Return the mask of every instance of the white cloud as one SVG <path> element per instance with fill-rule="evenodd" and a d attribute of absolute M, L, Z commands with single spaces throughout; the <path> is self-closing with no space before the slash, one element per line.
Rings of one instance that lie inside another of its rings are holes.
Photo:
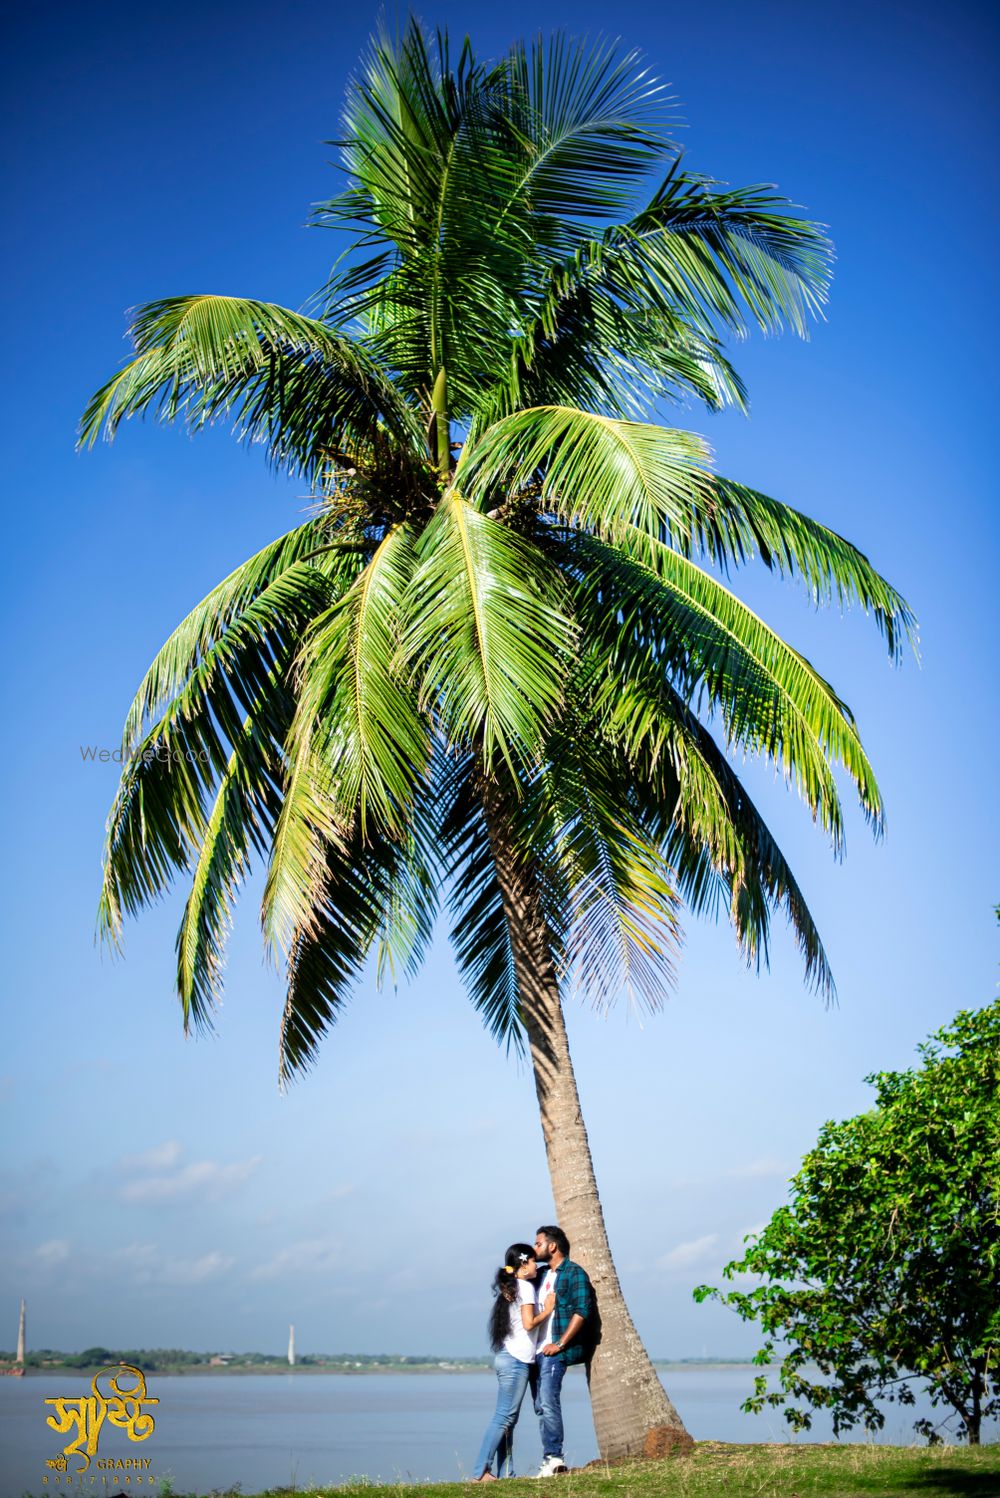
<path fill-rule="evenodd" d="M 174 1169 L 179 1153 L 172 1156 L 167 1167 L 156 1173 L 130 1180 L 121 1187 L 119 1194 L 122 1200 L 137 1203 L 161 1203 L 196 1198 L 201 1200 L 216 1201 L 244 1183 L 260 1165 L 263 1157 L 259 1156 L 225 1165 L 211 1161 L 194 1162 Z M 168 1146 L 161 1146 L 159 1151 L 165 1154 Z M 147 1158 L 158 1153 L 153 1150 Z"/>
<path fill-rule="evenodd" d="M 687 1270 L 709 1260 L 711 1250 L 718 1241 L 718 1234 L 713 1233 L 678 1245 L 657 1260 L 657 1267 L 666 1270 Z"/>
<path fill-rule="evenodd" d="M 307 1275 L 315 1273 L 331 1273 L 341 1268 L 340 1245 L 323 1239 L 302 1240 L 279 1250 L 272 1258 L 257 1266 L 250 1272 L 249 1279 L 262 1280 L 277 1278 L 284 1275 Z"/>
<path fill-rule="evenodd" d="M 135 1242 L 116 1251 L 115 1257 L 131 1275 L 133 1282 L 141 1286 L 156 1285 L 182 1287 L 200 1284 L 227 1272 L 234 1266 L 235 1259 L 214 1249 L 194 1259 L 171 1258 L 164 1255 L 152 1244 Z"/>
<path fill-rule="evenodd" d="M 52 1239 L 40 1244 L 36 1251 L 36 1257 L 46 1264 L 54 1265 L 62 1262 L 69 1257 L 70 1246 L 67 1240 Z"/>
<path fill-rule="evenodd" d="M 167 1140 L 144 1153 L 122 1157 L 119 1167 L 126 1172 L 150 1170 L 151 1171 L 169 1169 L 177 1163 L 182 1152 L 181 1146 L 177 1140 Z"/>
<path fill-rule="evenodd" d="M 177 1260 L 165 1262 L 162 1268 L 164 1283 L 175 1285 L 189 1285 L 198 1284 L 227 1272 L 233 1267 L 235 1260 L 232 1256 L 225 1255 L 217 1251 L 212 1251 L 194 1260 Z"/>

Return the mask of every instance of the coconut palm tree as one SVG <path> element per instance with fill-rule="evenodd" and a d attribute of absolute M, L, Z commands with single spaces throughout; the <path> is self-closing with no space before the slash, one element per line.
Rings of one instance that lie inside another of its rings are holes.
<path fill-rule="evenodd" d="M 377 38 L 348 92 L 341 143 L 347 185 L 316 217 L 349 235 L 349 252 L 308 313 L 225 296 L 180 296 L 141 308 L 132 327 L 135 357 L 93 397 L 81 426 L 85 443 L 143 412 L 198 429 L 225 416 L 280 469 L 304 477 L 316 499 L 310 516 L 241 565 L 186 616 L 152 663 L 125 722 L 123 780 L 109 818 L 100 924 L 109 940 L 180 873 L 191 883 L 177 942 L 177 983 L 186 1027 L 210 1027 L 234 897 L 256 861 L 266 867 L 261 924 L 287 975 L 279 1045 L 282 1082 L 307 1066 L 370 961 L 378 981 L 417 968 L 444 894 L 459 967 L 471 999 L 498 1040 L 531 1056 L 558 1217 L 598 1291 L 603 1331 L 590 1374 L 597 1437 L 606 1458 L 690 1443 L 634 1329 L 612 1263 L 567 1042 L 561 999 L 575 986 L 598 1001 L 658 1005 L 670 983 L 680 904 L 710 913 L 724 901 L 749 961 L 766 961 L 770 914 L 780 908 L 793 926 L 810 983 L 828 992 L 833 984 L 820 938 L 791 871 L 724 752 L 763 754 L 783 770 L 839 850 L 844 828 L 834 769 L 844 768 L 874 829 L 883 815 L 880 794 L 850 711 L 829 683 L 728 589 L 725 570 L 753 559 L 804 580 L 816 601 L 854 600 L 872 614 L 894 658 L 913 623 L 906 604 L 852 545 L 802 513 L 714 473 L 702 438 L 648 419 L 668 400 L 742 405 L 746 393 L 722 346 L 748 322 L 802 332 L 825 295 L 828 242 L 768 189 L 727 190 L 686 173 L 667 131 L 669 102 L 634 54 L 553 37 L 489 65 L 410 24 L 399 39 Z"/>

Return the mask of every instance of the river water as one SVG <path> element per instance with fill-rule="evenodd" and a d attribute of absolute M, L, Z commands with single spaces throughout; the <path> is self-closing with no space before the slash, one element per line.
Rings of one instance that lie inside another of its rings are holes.
<path fill-rule="evenodd" d="M 0 1379 L 0 1498 L 21 1498 L 25 1494 L 155 1494 L 166 1477 L 179 1493 L 240 1485 L 246 1494 L 277 1485 L 335 1484 L 360 1476 L 391 1482 L 459 1480 L 468 1476 L 493 1408 L 496 1384 L 491 1370 L 482 1373 L 225 1375 L 171 1377 L 148 1375 L 148 1394 L 157 1398 L 154 1432 L 143 1442 L 129 1442 L 126 1433 L 105 1422 L 90 1468 L 80 1476 L 60 1476 L 45 1466 L 73 1438 L 48 1428 L 46 1398 L 74 1399 L 90 1393 L 89 1378 L 63 1374 Z M 790 1439 L 779 1412 L 747 1417 L 738 1408 L 752 1387 L 752 1367 L 679 1365 L 660 1372 L 687 1427 L 696 1439 L 753 1442 Z M 582 1370 L 572 1368 L 563 1386 L 567 1462 L 578 1467 L 598 1455 Z M 519 1475 L 532 1472 L 541 1458 L 536 1420 L 526 1400 L 515 1437 L 515 1460 Z M 905 1444 L 912 1440 L 912 1420 L 926 1409 L 889 1407 L 880 1441 Z M 98 1465 L 128 1458 L 149 1460 L 146 1469 L 118 1469 Z M 830 1439 L 830 1424 L 817 1418 L 810 1441 Z M 983 1440 L 998 1440 L 995 1427 Z M 71 1457 L 71 1472 L 81 1460 Z"/>

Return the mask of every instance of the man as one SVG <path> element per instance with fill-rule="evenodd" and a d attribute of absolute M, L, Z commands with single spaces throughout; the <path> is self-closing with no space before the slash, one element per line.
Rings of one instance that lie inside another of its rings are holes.
<path fill-rule="evenodd" d="M 548 1477 L 568 1470 L 563 1459 L 563 1425 L 561 1407 L 561 1386 L 567 1367 L 586 1361 L 592 1349 L 595 1318 L 595 1301 L 593 1289 L 585 1270 L 569 1258 L 570 1244 L 559 1226 L 543 1226 L 536 1231 L 535 1248 L 538 1259 L 549 1264 L 539 1292 L 539 1304 L 543 1305 L 549 1293 L 555 1293 L 555 1305 L 548 1319 L 539 1329 L 536 1358 L 537 1376 L 533 1403 L 540 1422 L 543 1458 L 537 1477 Z"/>

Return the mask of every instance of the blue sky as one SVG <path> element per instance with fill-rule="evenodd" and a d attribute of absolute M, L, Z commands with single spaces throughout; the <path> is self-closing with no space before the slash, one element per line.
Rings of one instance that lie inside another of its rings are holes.
<path fill-rule="evenodd" d="M 88 394 L 124 359 L 125 309 L 157 296 L 209 290 L 301 304 L 326 275 L 337 249 L 330 234 L 304 227 L 310 204 L 334 190 L 331 151 L 344 83 L 375 17 L 373 6 L 206 4 L 165 7 L 45 5 L 21 9 L 6 58 L 11 234 L 5 252 L 7 542 L 3 594 L 7 664 L 4 797 L 7 1008 L 1 1074 L 0 1346 L 14 1344 L 18 1295 L 27 1296 L 31 1344 L 281 1349 L 294 1320 L 301 1350 L 483 1352 L 488 1279 L 506 1243 L 553 1215 L 530 1076 L 496 1050 L 462 995 L 442 938 L 419 981 L 395 993 L 359 992 L 312 1073 L 282 1097 L 275 1086 L 280 980 L 263 966 L 252 886 L 238 912 L 217 1039 L 185 1043 L 171 986 L 179 894 L 127 931 L 126 960 L 114 964 L 93 946 L 102 828 L 118 773 L 80 750 L 112 746 L 148 658 L 184 612 L 240 560 L 297 520 L 306 497 L 219 430 L 198 438 L 139 424 L 87 456 L 74 453 L 74 427 Z M 854 539 L 907 595 L 921 619 L 922 662 L 890 671 L 870 620 L 812 611 L 803 594 L 748 569 L 738 588 L 839 686 L 856 712 L 888 804 L 888 837 L 878 846 L 852 813 L 846 862 L 838 866 L 793 795 L 755 764 L 745 770 L 808 894 L 835 969 L 840 1005 L 829 1010 L 804 991 L 792 943 L 776 932 L 771 974 L 747 974 L 727 929 L 689 921 L 676 994 L 652 1021 L 569 1003 L 571 1039 L 610 1231 L 634 1317 L 655 1356 L 750 1351 L 755 1339 L 724 1310 L 691 1304 L 691 1286 L 714 1275 L 783 1199 L 785 1181 L 823 1121 L 866 1106 L 865 1072 L 910 1063 L 916 1043 L 960 1008 L 989 1001 L 996 985 L 996 467 L 992 444 L 996 326 L 992 6 L 717 4 L 709 10 L 623 3 L 478 6 L 443 0 L 424 19 L 470 33 L 485 56 L 538 27 L 620 32 L 674 88 L 690 167 L 735 183 L 771 181 L 830 228 L 839 254 L 828 316 L 808 341 L 754 338 L 734 352 L 752 393 L 752 417 L 683 415 L 714 444 L 721 470 L 793 503 Z M 442 1307 L 438 1263 L 460 1260 Z"/>

